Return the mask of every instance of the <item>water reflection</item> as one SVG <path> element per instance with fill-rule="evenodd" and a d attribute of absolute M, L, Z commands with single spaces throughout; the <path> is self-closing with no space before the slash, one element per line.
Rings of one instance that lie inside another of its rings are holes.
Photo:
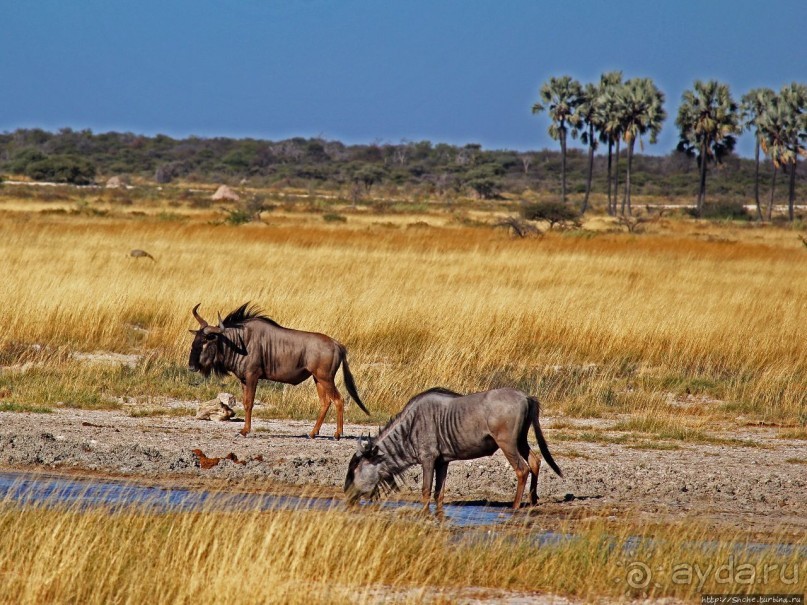
<path fill-rule="evenodd" d="M 154 487 L 110 480 L 88 480 L 46 475 L 17 473 L 0 473 L 0 500 L 35 506 L 49 506 L 66 505 L 82 507 L 104 506 L 114 508 L 140 506 L 161 512 L 218 511 L 317 510 L 345 509 L 342 499 L 326 498 L 307 498 L 285 495 L 215 492 L 191 489 Z M 471 527 L 501 524 L 512 518 L 511 511 L 500 507 L 471 505 L 445 505 L 445 523 L 458 527 Z M 415 514 L 420 505 L 397 502 L 384 502 L 371 507 L 398 511 Z"/>

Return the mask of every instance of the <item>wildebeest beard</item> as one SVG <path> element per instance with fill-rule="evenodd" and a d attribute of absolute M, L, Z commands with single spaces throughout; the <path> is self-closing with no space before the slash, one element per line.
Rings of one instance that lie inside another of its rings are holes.
<path fill-rule="evenodd" d="M 381 477 L 381 479 L 372 496 L 374 498 L 378 497 L 380 492 L 384 494 L 385 496 L 392 492 L 399 491 L 399 486 L 396 480 L 396 474 L 390 474 Z"/>
<path fill-rule="evenodd" d="M 227 366 L 224 353 L 224 347 L 228 348 L 238 355 L 246 355 L 247 351 L 241 335 L 238 335 L 238 341 L 237 345 L 233 340 L 222 334 L 218 336 L 215 356 L 212 364 L 201 367 L 201 372 L 206 378 L 213 374 L 219 377 L 225 377 L 233 368 Z"/>
<path fill-rule="evenodd" d="M 220 355 L 217 354 L 217 357 L 212 366 L 206 369 L 207 371 L 202 370 L 205 377 L 209 377 L 212 373 L 216 375 L 216 377 L 224 377 L 228 375 L 228 371 L 220 358 Z"/>
<path fill-rule="evenodd" d="M 372 500 L 376 500 L 381 496 L 386 497 L 391 493 L 399 490 L 399 486 L 396 480 L 396 473 L 381 473 L 379 479 L 379 481 L 367 499 Z"/>

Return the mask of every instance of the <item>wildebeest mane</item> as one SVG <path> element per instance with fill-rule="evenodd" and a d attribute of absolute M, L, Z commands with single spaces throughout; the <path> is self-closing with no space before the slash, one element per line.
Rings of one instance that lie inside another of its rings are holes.
<path fill-rule="evenodd" d="M 281 327 L 277 322 L 262 314 L 262 312 L 258 307 L 247 302 L 242 305 L 227 315 L 222 321 L 224 328 L 241 328 L 246 321 L 255 319 L 267 322 L 274 326 Z"/>
<path fill-rule="evenodd" d="M 457 392 L 441 387 L 433 387 L 413 396 L 401 410 L 400 412 L 390 419 L 387 423 L 379 432 L 375 439 L 376 440 L 387 433 L 387 431 L 395 425 L 407 411 L 412 403 L 426 395 L 433 394 L 441 394 L 453 397 L 460 397 L 463 395 Z"/>
<path fill-rule="evenodd" d="M 433 387 L 422 392 L 417 394 L 411 398 L 407 404 L 411 403 L 415 400 L 423 396 L 430 394 L 441 394 L 448 395 L 454 397 L 460 397 L 463 395 L 447 388 L 439 387 Z"/>

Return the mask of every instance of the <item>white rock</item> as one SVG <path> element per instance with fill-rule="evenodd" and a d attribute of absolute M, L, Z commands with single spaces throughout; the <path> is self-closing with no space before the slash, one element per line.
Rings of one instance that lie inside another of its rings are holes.
<path fill-rule="evenodd" d="M 231 394 L 227 393 L 220 393 L 216 399 L 200 403 L 196 418 L 202 420 L 228 421 L 236 415 L 232 408 L 236 403 L 235 397 Z"/>

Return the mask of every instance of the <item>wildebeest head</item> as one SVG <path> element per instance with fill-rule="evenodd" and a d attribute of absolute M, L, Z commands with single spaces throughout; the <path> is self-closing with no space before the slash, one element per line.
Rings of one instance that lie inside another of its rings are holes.
<path fill-rule="evenodd" d="M 220 321 L 220 326 L 212 326 L 198 314 L 199 303 L 191 310 L 194 317 L 200 325 L 200 330 L 189 330 L 195 336 L 191 348 L 188 367 L 190 371 L 200 372 L 205 376 L 209 376 L 213 370 L 219 374 L 226 374 L 226 370 L 220 366 L 221 352 L 224 343 L 223 326 Z"/>
<path fill-rule="evenodd" d="M 385 483 L 381 470 L 383 459 L 383 453 L 379 452 L 379 448 L 369 436 L 365 438 L 360 438 L 357 452 L 353 456 L 349 464 L 344 489 L 349 503 L 355 503 L 362 496 L 372 498 L 378 497 L 379 486 Z"/>

